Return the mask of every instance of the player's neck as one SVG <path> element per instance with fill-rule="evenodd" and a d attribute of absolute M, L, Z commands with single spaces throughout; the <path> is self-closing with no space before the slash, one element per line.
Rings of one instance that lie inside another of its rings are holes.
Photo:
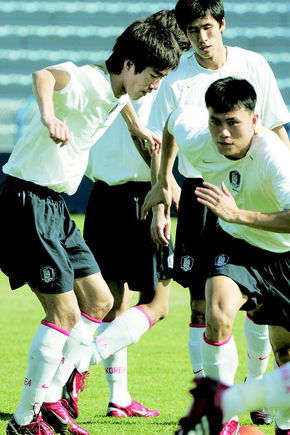
<path fill-rule="evenodd" d="M 119 98 L 126 93 L 124 89 L 122 80 L 120 75 L 116 74 L 110 73 L 110 80 L 112 89 L 115 97 L 118 98 Z"/>
<path fill-rule="evenodd" d="M 216 70 L 222 67 L 225 63 L 227 59 L 228 51 L 226 46 L 222 45 L 221 47 L 216 50 L 215 51 L 212 57 L 207 58 L 203 58 L 199 56 L 195 55 L 197 61 L 203 68 L 211 70 Z"/>

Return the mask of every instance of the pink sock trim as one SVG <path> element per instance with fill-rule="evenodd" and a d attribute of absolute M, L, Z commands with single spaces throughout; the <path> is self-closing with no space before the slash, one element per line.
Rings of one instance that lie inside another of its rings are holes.
<path fill-rule="evenodd" d="M 104 318 L 102 321 L 102 323 L 110 323 L 114 320 L 116 319 L 106 318 Z"/>
<path fill-rule="evenodd" d="M 90 316 L 83 312 L 81 312 L 81 315 L 88 319 L 89 320 L 95 323 L 101 324 L 103 322 L 100 320 L 98 320 Z"/>
<path fill-rule="evenodd" d="M 152 322 L 150 317 L 141 307 L 136 305 L 137 306 L 132 307 L 137 309 L 139 310 L 146 316 L 149 323 L 149 328 L 150 330 L 152 326 Z"/>
<path fill-rule="evenodd" d="M 43 321 L 42 319 L 41 324 L 56 330 L 63 334 L 67 336 L 71 335 L 70 334 L 69 332 L 61 328 L 56 325 L 51 323 L 44 320 Z"/>
<path fill-rule="evenodd" d="M 220 343 L 218 342 L 213 342 L 207 339 L 205 335 L 205 334 L 204 332 L 203 337 L 204 341 L 208 344 L 210 345 L 217 346 L 221 346 L 227 344 L 230 340 L 232 338 L 232 334 L 230 334 L 229 338 L 225 341 Z"/>
<path fill-rule="evenodd" d="M 248 319 L 254 323 L 253 318 L 252 319 L 248 313 L 247 314 Z"/>
<path fill-rule="evenodd" d="M 207 326 L 204 324 L 194 324 L 190 323 L 189 326 L 189 327 L 194 328 L 204 328 Z"/>

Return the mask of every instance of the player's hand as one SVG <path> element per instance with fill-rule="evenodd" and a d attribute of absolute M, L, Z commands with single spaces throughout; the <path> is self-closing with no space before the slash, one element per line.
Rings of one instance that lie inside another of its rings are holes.
<path fill-rule="evenodd" d="M 153 208 L 153 214 L 150 231 L 151 231 L 151 237 L 154 242 L 160 244 L 164 246 L 169 246 L 170 235 L 171 221 L 170 216 L 165 216 L 164 212 L 165 208 L 163 204 L 159 204 Z"/>
<path fill-rule="evenodd" d="M 67 124 L 64 122 L 55 117 L 46 118 L 44 117 L 43 116 L 42 121 L 43 125 L 48 129 L 50 137 L 56 144 L 61 144 L 61 146 L 65 145 L 68 143 L 70 136 L 69 128 Z"/>
<path fill-rule="evenodd" d="M 141 125 L 138 125 L 140 126 L 134 128 L 130 127 L 129 131 L 133 137 L 135 136 L 139 138 L 141 140 L 143 151 L 147 150 L 151 154 L 150 155 L 159 153 L 161 149 L 161 141 L 156 134 L 155 135 L 152 131 L 145 127 Z"/>
<path fill-rule="evenodd" d="M 228 222 L 234 223 L 236 220 L 238 215 L 239 209 L 236 204 L 235 200 L 223 182 L 220 189 L 210 183 L 203 182 L 204 187 L 196 187 L 195 193 L 198 197 L 198 201 L 207 207 L 215 213 L 219 217 L 224 220 Z"/>
<path fill-rule="evenodd" d="M 166 189 L 166 188 L 162 186 L 157 182 L 153 187 L 147 194 L 144 200 L 144 202 L 141 208 L 141 219 L 146 219 L 147 216 L 150 209 L 158 204 L 164 204 L 164 213 L 167 217 L 170 212 L 170 208 L 172 200 L 171 192 L 170 188 Z"/>

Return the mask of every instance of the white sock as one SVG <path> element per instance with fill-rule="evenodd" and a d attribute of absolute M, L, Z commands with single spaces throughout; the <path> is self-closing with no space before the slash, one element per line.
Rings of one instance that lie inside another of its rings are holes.
<path fill-rule="evenodd" d="M 272 409 L 276 407 L 283 409 L 282 413 L 278 415 L 278 422 L 276 418 L 277 427 L 288 429 L 290 428 L 290 423 L 289 419 L 290 413 L 289 405 L 290 401 L 290 362 L 279 369 L 265 375 L 262 379 L 255 381 L 250 381 L 243 384 L 237 384 L 225 391 L 222 397 L 222 407 L 225 421 L 232 417 L 232 415 L 253 411 L 257 409 L 267 408 Z"/>
<path fill-rule="evenodd" d="M 234 382 L 234 378 L 236 370 L 238 366 L 238 356 L 236 347 L 234 339 L 232 335 L 229 338 L 229 339 L 222 343 L 215 343 L 210 341 L 206 339 L 204 334 L 201 353 L 202 353 L 202 358 L 205 375 L 221 381 L 222 382 L 228 385 L 232 385 Z"/>
<path fill-rule="evenodd" d="M 50 323 L 42 321 L 36 332 L 29 349 L 27 370 L 23 389 L 18 408 L 15 414 L 15 418 L 18 424 L 23 425 L 29 424 L 32 420 L 34 415 L 34 404 L 39 404 L 35 410 L 37 414 L 44 400 L 45 395 L 60 362 L 62 357 L 62 350 L 69 336 L 69 332 Z"/>
<path fill-rule="evenodd" d="M 271 346 L 269 341 L 268 326 L 255 324 L 250 317 L 246 314 L 244 325 L 244 332 L 247 344 L 248 367 L 247 376 L 247 381 L 258 379 L 262 378 L 262 377 L 266 371 L 269 359 L 271 352 Z"/>
<path fill-rule="evenodd" d="M 104 360 L 118 351 L 132 344 L 137 343 L 139 339 L 152 325 L 151 319 L 145 311 L 138 306 L 135 306 L 126 311 L 116 318 L 104 332 L 96 337 L 95 342 L 97 350 L 102 359 Z"/>
<path fill-rule="evenodd" d="M 127 348 L 124 348 L 114 354 L 103 361 L 106 377 L 109 386 L 110 392 L 110 397 L 109 401 L 123 407 L 127 406 L 131 404 L 132 400 L 127 388 Z M 98 333 L 102 334 L 110 325 L 112 321 L 107 321 L 104 319 L 98 330 Z"/>
<path fill-rule="evenodd" d="M 83 352 L 90 346 L 93 339 L 93 335 L 101 322 L 83 313 L 82 314 L 80 320 L 73 328 L 71 331 L 70 336 L 63 349 L 63 358 L 47 391 L 45 398 L 45 402 L 55 402 L 61 399 L 63 387 L 66 383 L 73 370 L 76 366 Z"/>
<path fill-rule="evenodd" d="M 189 324 L 189 338 L 188 345 L 189 353 L 191 364 L 193 371 L 195 379 L 196 378 L 204 377 L 204 370 L 202 365 L 201 348 L 202 343 L 203 339 L 203 335 L 205 331 L 205 325 L 199 325 Z"/>

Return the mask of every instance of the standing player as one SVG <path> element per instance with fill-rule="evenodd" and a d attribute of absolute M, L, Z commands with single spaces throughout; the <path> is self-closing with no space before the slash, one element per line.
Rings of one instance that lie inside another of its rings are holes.
<path fill-rule="evenodd" d="M 207 277 L 205 293 L 206 297 L 206 326 L 202 346 L 202 362 L 206 375 L 229 385 L 233 383 L 238 359 L 232 332 L 233 325 L 238 309 L 253 310 L 254 321 L 259 324 L 269 324 L 271 344 L 278 366 L 290 361 L 290 307 L 289 290 L 290 254 L 290 153 L 278 136 L 266 129 L 256 130 L 258 116 L 254 113 L 256 94 L 251 84 L 246 80 L 229 77 L 215 81 L 207 91 L 205 97 L 208 115 L 196 107 L 187 106 L 172 112 L 164 129 L 162 159 L 158 183 L 146 197 L 143 213 L 162 199 L 168 207 L 170 195 L 168 183 L 178 146 L 186 155 L 191 164 L 198 168 L 207 182 L 201 187 L 197 187 L 195 193 L 202 204 L 214 212 L 219 217 L 218 226 L 207 228 L 196 267 L 201 268 Z M 290 409 L 277 411 L 275 420 L 277 428 L 275 434 L 287 434 L 290 428 Z M 221 434 L 238 434 L 238 419 L 231 419 L 221 430 Z M 164 237 L 161 228 L 160 237 Z"/>
<path fill-rule="evenodd" d="M 141 317 L 133 326 L 134 331 L 139 328 L 138 323 L 144 324 L 147 328 L 149 318 L 152 325 L 165 317 L 168 311 L 168 302 L 172 271 L 172 246 L 164 247 L 153 242 L 150 236 L 150 220 L 146 221 L 140 220 L 140 210 L 146 194 L 150 189 L 150 156 L 139 148 L 139 153 L 133 143 L 123 120 L 119 118 L 106 132 L 101 139 L 91 150 L 86 174 L 94 183 L 90 196 L 86 212 L 84 231 L 84 237 L 100 267 L 103 275 L 114 297 L 114 305 L 98 329 L 98 335 L 102 338 L 102 333 L 109 328 L 111 323 L 116 317 L 130 308 L 131 290 L 141 291 L 139 304 L 126 315 Z M 118 417 L 136 416 L 149 417 L 160 415 L 158 411 L 150 411 L 132 399 L 127 388 L 127 348 L 125 347 L 103 361 L 107 381 L 111 390 L 107 415 Z M 90 362 L 94 362 L 94 356 L 82 359 L 65 386 L 64 397 L 68 400 L 76 416 L 78 416 L 78 394 L 82 389 Z M 189 41 L 177 24 L 173 10 L 161 10 L 144 21 L 165 26 L 174 36 L 182 52 L 190 47 Z M 143 126 L 147 124 L 150 110 L 157 91 L 155 91 L 135 102 L 134 107 Z M 116 225 L 116 210 L 122 210 L 118 217 L 118 225 Z M 126 335 L 126 331 L 120 328 L 120 333 Z M 92 352 L 96 351 L 93 345 Z"/>
<path fill-rule="evenodd" d="M 266 60 L 260 54 L 237 47 L 224 46 L 222 36 L 225 26 L 224 8 L 221 0 L 179 0 L 176 5 L 176 16 L 179 24 L 188 37 L 194 50 L 194 55 L 180 63 L 179 69 L 169 74 L 161 85 L 150 115 L 148 127 L 161 136 L 163 127 L 169 114 L 180 105 L 193 104 L 204 107 L 204 97 L 207 87 L 216 80 L 230 75 L 247 79 L 256 89 L 258 97 L 256 110 L 263 125 L 273 130 L 287 144 L 288 137 L 283 125 L 289 121 L 289 113 L 283 101 L 273 74 Z M 193 276 L 194 262 L 199 248 L 201 235 L 204 231 L 204 222 L 214 225 L 216 220 L 212 213 L 207 213 L 203 206 L 193 199 L 195 188 L 203 183 L 201 175 L 188 161 L 181 149 L 178 155 L 179 172 L 185 177 L 182 189 L 179 207 L 174 256 L 174 266 L 173 279 L 185 287 L 189 287 L 191 298 L 191 322 L 189 326 L 189 354 L 195 378 L 204 375 L 201 363 L 200 346 L 205 327 L 204 316 L 204 282 L 202 277 Z M 268 338 L 268 326 L 254 324 L 249 314 L 245 321 L 245 335 L 247 343 L 248 365 L 247 380 L 261 378 L 266 369 L 271 349 Z M 272 423 L 272 412 L 260 411 L 251 415 L 255 424 Z M 158 232 L 158 226 L 152 233 Z"/>
<path fill-rule="evenodd" d="M 112 54 L 102 66 L 77 66 L 69 62 L 47 68 L 34 74 L 34 91 L 40 112 L 32 121 L 24 137 L 19 140 L 3 170 L 8 179 L 0 186 L 2 253 L 0 257 L 0 267 L 10 280 L 11 288 L 15 289 L 27 283 L 35 293 L 44 309 L 45 315 L 31 343 L 28 359 L 28 366 L 19 407 L 7 425 L 6 434 L 52 434 L 49 424 L 57 431 L 78 434 L 89 434 L 73 421 L 60 400 L 62 388 L 79 358 L 80 353 L 90 344 L 97 327 L 113 304 L 113 298 L 100 272 L 98 265 L 67 211 L 60 193 L 74 194 L 86 169 L 89 150 L 122 109 L 128 125 L 134 134 L 155 144 L 154 134 L 139 124 L 134 111 L 128 110 L 128 98 L 137 99 L 157 88 L 160 80 L 172 68 L 176 68 L 179 61 L 179 47 L 169 31 L 145 22 L 135 22 L 125 30 L 117 40 Z"/>

